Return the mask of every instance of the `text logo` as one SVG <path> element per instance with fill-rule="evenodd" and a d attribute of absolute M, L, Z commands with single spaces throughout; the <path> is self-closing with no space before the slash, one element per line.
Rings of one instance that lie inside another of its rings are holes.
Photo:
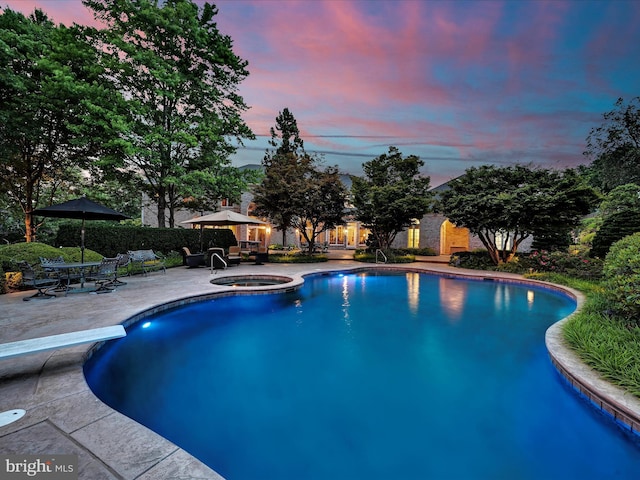
<path fill-rule="evenodd" d="M 78 480 L 78 459 L 77 455 L 0 455 L 0 480 L 24 480 L 35 479 L 58 480 Z"/>

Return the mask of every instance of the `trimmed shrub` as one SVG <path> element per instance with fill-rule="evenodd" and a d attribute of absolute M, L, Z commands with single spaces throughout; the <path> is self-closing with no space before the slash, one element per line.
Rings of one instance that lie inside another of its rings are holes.
<path fill-rule="evenodd" d="M 425 256 L 437 256 L 436 252 L 433 248 L 427 247 L 422 248 L 398 248 L 393 250 L 399 253 L 398 254 L 402 255 Z"/>
<path fill-rule="evenodd" d="M 40 261 L 40 257 L 49 258 L 54 258 L 62 255 L 66 262 L 80 261 L 80 249 L 57 248 L 38 242 L 32 242 L 30 243 L 22 243 L 0 246 L 0 266 L 6 272 L 13 272 L 18 271 L 17 264 L 20 261 L 25 261 L 31 264 L 38 264 Z M 99 261 L 102 256 L 86 248 L 85 253 L 85 259 L 91 261 Z"/>
<path fill-rule="evenodd" d="M 640 211 L 634 210 L 626 210 L 613 214 L 605 218 L 600 228 L 594 237 L 592 245 L 591 254 L 594 257 L 604 258 L 607 254 L 612 244 L 621 239 L 640 231 Z"/>
<path fill-rule="evenodd" d="M 495 266 L 486 250 L 475 250 L 471 251 L 459 252 L 453 255 L 451 255 L 449 263 L 450 265 L 462 268 L 481 270 L 493 270 Z"/>
<path fill-rule="evenodd" d="M 180 252 L 185 245 L 193 252 L 200 252 L 200 229 L 138 227 L 116 224 L 112 222 L 100 222 L 96 221 L 85 223 L 85 245 L 107 257 L 113 257 L 119 253 L 124 253 L 129 250 L 151 249 L 155 251 L 166 255 L 173 251 Z M 205 228 L 202 232 L 202 243 L 205 250 L 210 246 L 215 246 L 227 249 L 230 245 L 237 245 L 237 240 L 231 229 L 215 229 Z M 80 246 L 80 222 L 71 222 L 60 225 L 54 246 Z"/>
<path fill-rule="evenodd" d="M 415 256 L 410 254 L 406 254 L 403 249 L 396 249 L 384 252 L 387 259 L 387 263 L 411 263 L 415 261 Z M 372 263 L 376 263 L 376 256 L 375 252 L 371 252 L 367 249 L 365 250 L 356 250 L 354 254 L 354 260 L 359 262 Z M 379 256 L 377 260 L 383 261 L 385 257 Z"/>
<path fill-rule="evenodd" d="M 605 297 L 608 301 L 610 310 L 632 322 L 636 325 L 640 325 L 640 232 L 626 237 L 613 244 L 605 260 L 603 271 L 605 282 Z"/>
<path fill-rule="evenodd" d="M 277 254 L 269 253 L 269 263 L 319 263 L 328 261 L 328 256 L 323 254 L 313 255 L 309 255 L 302 253 L 281 254 Z"/>

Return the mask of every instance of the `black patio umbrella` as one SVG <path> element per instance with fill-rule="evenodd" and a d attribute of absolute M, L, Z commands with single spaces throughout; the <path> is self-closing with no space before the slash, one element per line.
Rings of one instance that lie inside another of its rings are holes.
<path fill-rule="evenodd" d="M 42 208 L 36 209 L 32 211 L 33 215 L 49 217 L 78 219 L 82 219 L 81 236 L 81 260 L 84 264 L 85 234 L 85 220 L 105 220 L 120 221 L 130 218 L 130 217 L 104 206 L 90 200 L 85 197 L 81 197 L 76 199 Z"/>

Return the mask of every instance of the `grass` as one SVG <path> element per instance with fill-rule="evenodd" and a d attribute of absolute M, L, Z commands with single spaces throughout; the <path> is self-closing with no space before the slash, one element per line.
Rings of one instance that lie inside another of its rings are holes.
<path fill-rule="evenodd" d="M 564 337 L 568 344 L 585 363 L 601 374 L 603 378 L 640 398 L 640 327 L 610 313 L 606 302 L 603 297 L 603 288 L 598 281 L 582 280 L 556 274 L 538 274 L 527 276 L 568 286 L 582 292 L 586 298 L 583 308 L 565 323 L 563 331 Z"/>

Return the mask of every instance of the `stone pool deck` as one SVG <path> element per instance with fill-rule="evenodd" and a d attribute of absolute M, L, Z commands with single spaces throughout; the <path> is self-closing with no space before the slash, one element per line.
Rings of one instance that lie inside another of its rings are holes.
<path fill-rule="evenodd" d="M 107 407 L 92 394 L 84 380 L 82 365 L 90 344 L 31 354 L 0 360 L 0 412 L 22 408 L 27 412 L 21 419 L 0 428 L 0 454 L 74 454 L 78 456 L 79 478 L 88 480 L 111 479 L 146 479 L 150 480 L 199 479 L 221 479 L 219 475 L 175 445 L 123 415 Z M 350 260 L 348 255 L 336 255 L 330 262 L 319 264 L 244 264 L 211 274 L 208 269 L 171 268 L 164 275 L 160 272 L 125 278 L 127 284 L 110 293 L 101 295 L 80 293 L 54 299 L 22 301 L 32 293 L 25 292 L 0 295 L 0 343 L 4 343 L 118 324 L 156 305 L 198 295 L 229 291 L 232 287 L 211 285 L 210 279 L 226 275 L 252 275 L 259 274 L 292 276 L 370 266 Z M 640 417 L 640 403 L 598 379 L 596 375 L 565 349 L 557 329 L 547 336 L 547 345 L 553 349 L 552 357 L 556 363 L 587 383 L 590 391 L 604 388 L 609 402 L 621 406 L 628 415 Z M 443 263 L 444 259 L 425 257 L 419 262 L 398 266 L 418 270 L 481 276 L 482 272 L 454 269 Z M 516 280 L 522 278 L 516 275 L 499 275 Z"/>

